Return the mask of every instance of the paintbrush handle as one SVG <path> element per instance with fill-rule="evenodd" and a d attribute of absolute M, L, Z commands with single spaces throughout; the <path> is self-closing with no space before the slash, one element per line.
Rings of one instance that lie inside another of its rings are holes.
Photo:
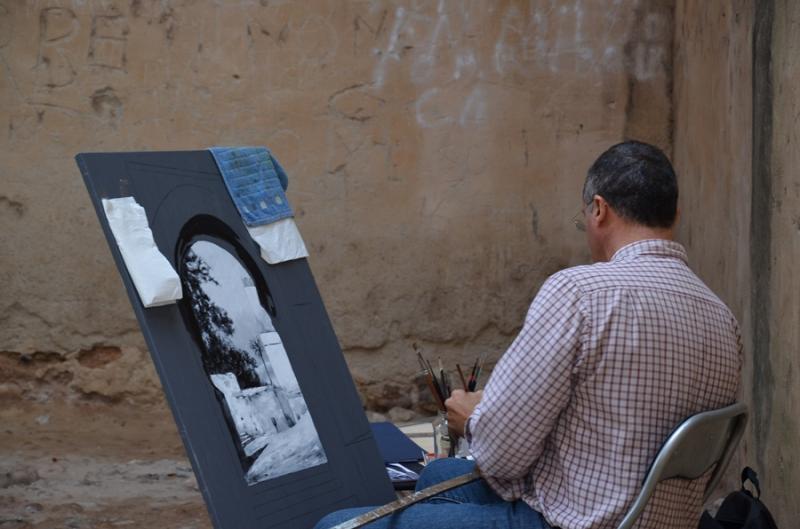
<path fill-rule="evenodd" d="M 446 410 L 443 399 L 441 397 L 433 381 L 433 379 L 429 374 L 426 378 L 426 381 L 434 399 L 437 403 L 440 410 Z"/>
<path fill-rule="evenodd" d="M 460 364 L 456 364 L 457 371 L 461 380 L 464 391 L 468 391 L 468 386 L 461 367 Z"/>

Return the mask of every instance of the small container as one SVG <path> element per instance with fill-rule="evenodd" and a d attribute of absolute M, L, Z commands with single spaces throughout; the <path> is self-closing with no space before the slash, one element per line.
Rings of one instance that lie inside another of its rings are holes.
<path fill-rule="evenodd" d="M 434 448 L 434 457 L 441 458 L 452 456 L 453 450 L 448 424 L 446 412 L 440 410 L 432 423 L 433 428 Z"/>
<path fill-rule="evenodd" d="M 470 445 L 466 438 L 462 436 L 458 438 L 457 445 L 455 452 L 455 457 L 465 459 L 472 459 L 470 449 Z"/>

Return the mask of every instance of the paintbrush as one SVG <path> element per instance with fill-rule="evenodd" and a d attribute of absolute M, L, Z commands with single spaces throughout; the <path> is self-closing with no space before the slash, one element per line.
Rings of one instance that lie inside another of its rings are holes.
<path fill-rule="evenodd" d="M 445 409 L 444 402 L 446 399 L 443 389 L 435 374 L 430 362 L 425 359 L 419 351 L 417 351 L 418 360 L 426 375 L 426 382 L 439 408 L 444 411 Z"/>
<path fill-rule="evenodd" d="M 439 383 L 442 390 L 442 394 L 445 399 L 449 397 L 449 393 L 446 382 L 445 378 L 445 374 L 442 362 L 441 357 L 438 358 L 439 376 Z"/>
<path fill-rule="evenodd" d="M 479 378 L 482 373 L 485 363 L 486 355 L 485 353 L 480 356 L 480 359 L 477 372 L 476 373 L 474 385 L 477 387 L 478 381 Z"/>
<path fill-rule="evenodd" d="M 464 391 L 468 391 L 468 388 L 467 383 L 465 379 L 464 374 L 460 365 L 461 364 L 456 364 L 456 366 L 459 376 L 461 380 Z"/>
<path fill-rule="evenodd" d="M 468 391 L 472 392 L 475 388 L 476 382 L 476 378 L 479 360 L 477 357 L 473 365 L 469 379 L 468 386 Z"/>
<path fill-rule="evenodd" d="M 440 410 L 445 411 L 446 409 L 444 402 L 434 382 L 433 378 L 430 374 L 426 377 L 426 381 L 433 396 Z"/>
<path fill-rule="evenodd" d="M 428 373 L 428 368 L 421 354 L 422 353 L 417 352 L 417 357 L 418 361 L 424 372 Z"/>

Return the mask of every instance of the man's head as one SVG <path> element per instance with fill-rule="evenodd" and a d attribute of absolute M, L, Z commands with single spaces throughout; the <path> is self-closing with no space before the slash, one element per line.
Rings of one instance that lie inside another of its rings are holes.
<path fill-rule="evenodd" d="M 593 259 L 597 261 L 606 260 L 620 247 L 636 240 L 647 238 L 671 238 L 677 215 L 678 190 L 676 176 L 669 160 L 659 148 L 637 141 L 627 141 L 613 146 L 603 153 L 589 169 L 583 191 L 584 214 L 586 218 L 587 236 Z"/>

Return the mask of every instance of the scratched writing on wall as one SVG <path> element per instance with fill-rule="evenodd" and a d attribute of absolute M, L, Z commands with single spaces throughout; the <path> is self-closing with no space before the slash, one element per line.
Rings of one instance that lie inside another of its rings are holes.
<path fill-rule="evenodd" d="M 428 127 L 456 124 L 462 126 L 486 118 L 485 85 L 489 83 L 520 85 L 540 76 L 569 74 L 582 77 L 621 73 L 641 82 L 666 78 L 665 60 L 671 41 L 669 22 L 664 13 L 655 10 L 645 13 L 642 24 L 637 24 L 632 14 L 641 3 L 637 0 L 618 0 L 602 3 L 585 0 L 533 0 L 515 3 L 501 9 L 490 3 L 476 0 L 460 2 L 438 0 L 433 10 L 433 3 L 396 6 L 392 9 L 373 4 L 376 23 L 371 27 L 386 28 L 379 45 L 372 50 L 375 60 L 372 76 L 373 89 L 380 90 L 395 77 L 406 75 L 412 83 L 422 88 L 414 109 L 419 126 Z M 447 88 L 460 83 L 473 84 L 460 107 L 443 115 L 435 102 Z M 490 19 L 495 23 L 486 28 L 486 13 L 498 10 Z M 491 47 L 481 46 L 487 34 L 493 35 Z"/>

